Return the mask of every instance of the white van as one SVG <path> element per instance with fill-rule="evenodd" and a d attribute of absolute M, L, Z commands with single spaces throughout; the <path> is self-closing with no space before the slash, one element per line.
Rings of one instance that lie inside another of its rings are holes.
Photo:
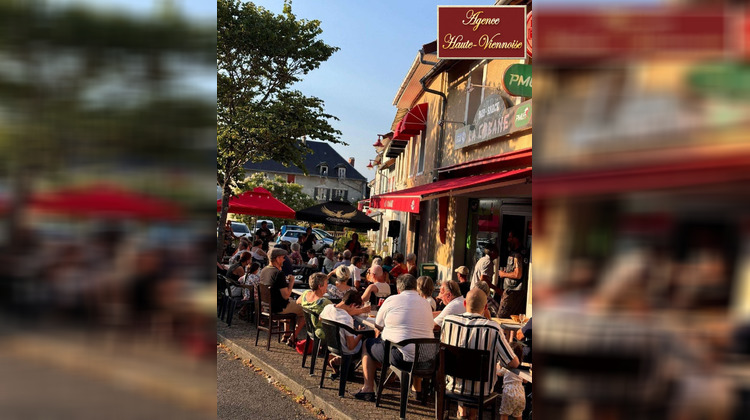
<path fill-rule="evenodd" d="M 252 232 L 254 233 L 259 229 L 261 228 L 261 223 L 265 221 L 266 223 L 267 221 L 267 227 L 270 231 L 272 235 L 275 235 L 275 227 L 273 221 L 269 220 L 257 220 L 255 230 Z"/>

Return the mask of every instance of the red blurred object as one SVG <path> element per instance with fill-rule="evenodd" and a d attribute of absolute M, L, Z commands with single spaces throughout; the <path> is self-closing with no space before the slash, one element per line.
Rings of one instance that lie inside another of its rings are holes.
<path fill-rule="evenodd" d="M 242 214 L 248 214 L 261 216 L 274 217 L 289 219 L 295 219 L 295 211 L 277 199 L 273 197 L 269 191 L 261 187 L 256 187 L 255 189 L 243 193 L 235 197 L 231 197 L 229 201 L 229 213 Z M 221 211 L 221 198 L 217 202 L 217 212 Z"/>
<path fill-rule="evenodd" d="M 176 220 L 182 218 L 182 209 L 175 203 L 110 184 L 94 184 L 86 186 L 67 188 L 38 195 L 32 198 L 31 205 L 35 210 L 52 213 L 92 218 L 105 218 L 110 219 L 127 218 L 154 220 Z"/>

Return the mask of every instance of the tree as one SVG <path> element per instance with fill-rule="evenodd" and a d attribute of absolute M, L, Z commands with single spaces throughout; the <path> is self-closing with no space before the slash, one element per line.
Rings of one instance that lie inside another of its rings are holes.
<path fill-rule="evenodd" d="M 156 16 L 150 18 L 92 11 L 81 6 L 61 5 L 53 6 L 44 1 L 0 1 L 0 59 L 6 65 L 0 66 L 0 176 L 9 178 L 12 202 L 7 220 L 12 245 L 25 236 L 20 229 L 23 212 L 37 180 L 57 183 L 87 164 L 100 163 L 112 168 L 119 163 L 151 160 L 153 168 L 177 165 L 185 157 L 197 162 L 203 150 L 197 151 L 184 148 L 185 140 L 214 127 L 212 102 L 176 93 L 173 85 L 184 66 L 202 70 L 212 66 L 215 44 L 213 28 L 203 27 L 175 16 L 168 18 Z"/>
<path fill-rule="evenodd" d="M 330 125 L 329 120 L 338 120 L 333 116 L 324 112 L 323 101 L 315 97 L 308 97 L 291 88 L 302 76 L 315 69 L 339 49 L 326 44 L 317 37 L 322 33 L 319 21 L 299 19 L 292 13 L 291 2 L 286 2 L 282 14 L 277 15 L 252 3 L 242 3 L 238 0 L 219 0 L 217 4 L 217 69 L 217 181 L 222 188 L 222 203 L 219 221 L 219 237 L 221 239 L 233 185 L 243 174 L 242 165 L 249 160 L 256 162 L 272 159 L 287 165 L 296 165 L 305 171 L 304 156 L 311 151 L 302 140 L 307 137 L 342 144 L 338 137 L 341 133 Z M 217 258 L 221 261 L 223 250 L 217 238 Z"/>
<path fill-rule="evenodd" d="M 250 191 L 256 187 L 262 187 L 269 191 L 274 197 L 296 211 L 308 207 L 315 205 L 316 201 L 310 196 L 302 191 L 302 186 L 295 183 L 289 183 L 282 177 L 278 175 L 273 179 L 269 179 L 260 173 L 256 173 L 238 183 L 238 188 L 234 190 L 235 196 L 245 191 Z M 276 226 L 287 224 L 291 224 L 294 220 L 270 218 Z M 236 217 L 251 226 L 251 222 L 252 216 L 243 215 Z"/>

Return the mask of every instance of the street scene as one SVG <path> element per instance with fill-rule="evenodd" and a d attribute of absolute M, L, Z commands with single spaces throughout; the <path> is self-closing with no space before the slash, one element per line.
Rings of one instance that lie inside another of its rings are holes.
<path fill-rule="evenodd" d="M 218 1 L 219 125 L 217 168 L 217 340 L 334 418 L 532 418 L 532 142 L 531 3 L 526 1 L 464 6 L 408 5 L 412 14 L 426 14 L 416 25 L 415 35 L 389 40 L 396 34 L 368 35 L 377 25 L 377 14 L 389 14 L 396 3 L 366 6 L 337 1 L 329 10 L 294 2 Z M 374 53 L 377 60 L 388 60 L 387 70 L 369 68 Z M 342 17 L 372 14 L 364 23 Z M 360 91 L 366 95 L 339 95 L 344 91 Z M 339 75 L 345 68 L 357 68 L 355 73 Z"/>

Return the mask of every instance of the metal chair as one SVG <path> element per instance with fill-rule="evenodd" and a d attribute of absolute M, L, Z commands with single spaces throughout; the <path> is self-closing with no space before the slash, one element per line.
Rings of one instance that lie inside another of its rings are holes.
<path fill-rule="evenodd" d="M 279 314 L 271 312 L 271 295 L 269 287 L 263 284 L 258 284 L 258 298 L 255 305 L 256 315 L 256 325 L 258 329 L 256 336 L 256 340 L 255 345 L 257 346 L 261 330 L 268 332 L 267 350 L 270 350 L 271 335 L 278 335 L 278 341 L 280 342 L 282 334 L 294 332 L 294 327 L 289 328 L 289 324 L 294 325 L 296 321 L 296 316 L 294 313 L 286 314 Z M 282 329 L 282 325 L 287 327 Z"/>
<path fill-rule="evenodd" d="M 339 376 L 339 389 L 338 393 L 339 397 L 344 397 L 346 382 L 348 378 L 352 361 L 360 356 L 360 353 L 354 354 L 344 354 L 345 345 L 341 340 L 341 329 L 355 335 L 359 333 L 347 325 L 336 322 L 331 320 L 321 319 L 322 328 L 324 333 L 324 340 L 320 343 L 324 345 L 322 357 L 323 365 L 319 387 L 323 389 L 328 357 L 330 353 L 341 357 L 341 362 Z"/>
<path fill-rule="evenodd" d="M 449 406 L 451 401 L 461 402 L 465 406 L 478 407 L 478 419 L 483 420 L 483 409 L 488 405 L 492 404 L 492 419 L 494 420 L 497 412 L 497 401 L 500 394 L 491 391 L 485 395 L 485 385 L 495 372 L 495 368 L 491 362 L 490 352 L 486 350 L 468 349 L 445 344 L 440 344 L 440 350 L 437 379 L 438 383 L 436 403 L 437 418 L 442 420 L 445 410 L 446 402 Z M 453 380 L 465 384 L 467 380 L 479 383 L 479 395 L 466 395 L 447 391 L 446 376 L 451 376 Z"/>
<path fill-rule="evenodd" d="M 315 333 L 315 326 L 313 323 L 313 316 L 316 320 L 319 315 L 312 311 L 306 308 L 303 308 L 306 326 L 308 340 L 313 339 L 313 348 L 311 358 L 311 364 L 309 374 L 313 375 L 318 352 L 319 352 L 321 340 L 317 336 Z M 304 369 L 307 357 L 307 352 L 303 351 L 302 366 Z"/>
<path fill-rule="evenodd" d="M 437 370 L 440 345 L 440 341 L 436 339 L 424 338 L 422 339 L 409 339 L 395 344 L 385 339 L 384 357 L 376 397 L 376 407 L 379 407 L 381 399 L 382 392 L 387 382 L 394 374 L 398 374 L 401 388 L 400 401 L 400 418 L 404 420 L 406 413 L 407 403 L 412 382 L 415 377 L 426 378 L 434 378 Z M 414 345 L 414 361 L 403 366 L 397 366 L 391 363 L 390 359 L 392 348 L 402 348 L 408 345 Z M 426 399 L 426 388 L 422 389 L 422 402 L 424 403 Z"/>

